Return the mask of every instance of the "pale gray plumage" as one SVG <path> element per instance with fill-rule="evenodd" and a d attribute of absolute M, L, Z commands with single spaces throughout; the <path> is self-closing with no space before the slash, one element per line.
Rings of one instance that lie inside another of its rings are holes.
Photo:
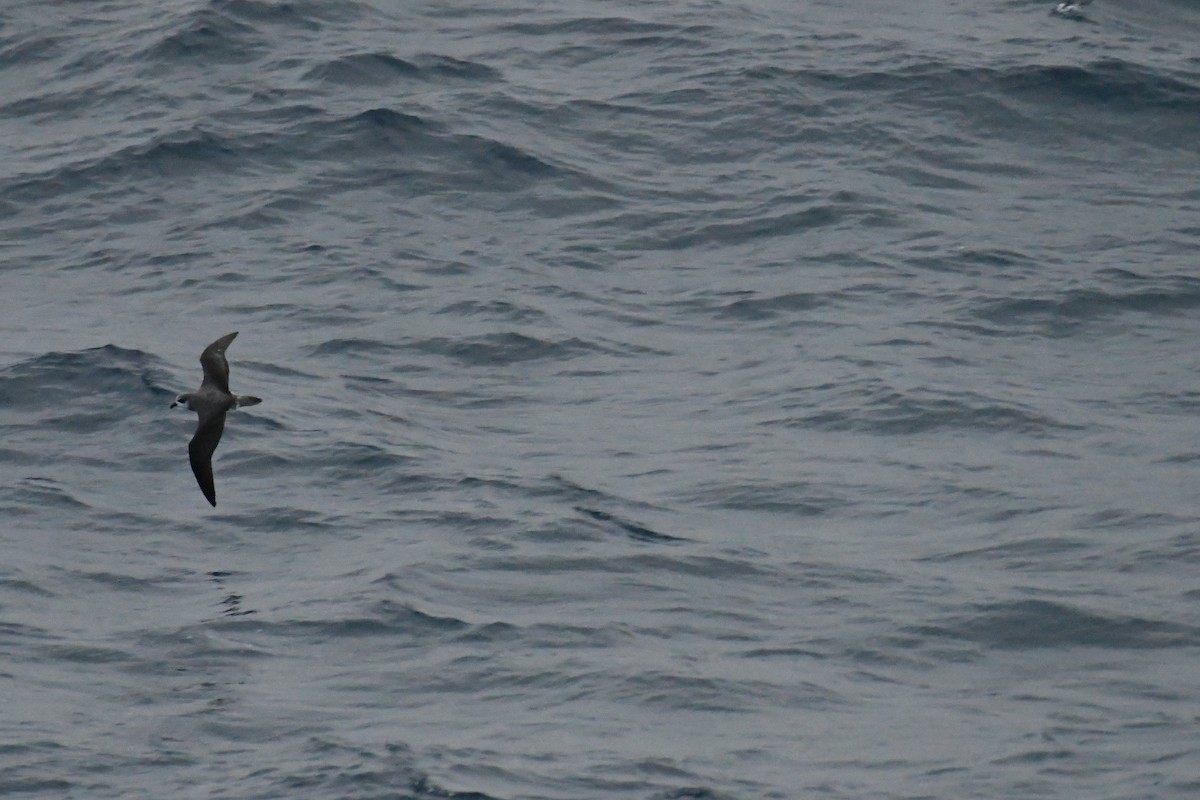
<path fill-rule="evenodd" d="M 180 394 L 170 407 L 182 405 L 198 413 L 197 430 L 189 444 L 189 460 L 200 489 L 212 506 L 216 506 L 215 488 L 211 464 L 211 458 L 222 436 L 227 412 L 232 409 L 254 405 L 262 402 L 260 398 L 249 396 L 235 396 L 228 390 L 229 369 L 225 354 L 226 349 L 239 333 L 233 331 L 207 346 L 199 358 L 204 373 L 200 388 L 192 393 Z"/>

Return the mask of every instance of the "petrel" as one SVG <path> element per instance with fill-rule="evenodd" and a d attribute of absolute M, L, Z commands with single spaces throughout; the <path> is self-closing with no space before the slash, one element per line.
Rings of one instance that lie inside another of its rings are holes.
<path fill-rule="evenodd" d="M 238 334 L 234 332 L 221 337 L 205 348 L 200 357 L 203 373 L 202 384 L 196 392 L 179 394 L 170 407 L 183 406 L 197 412 L 199 418 L 196 431 L 189 444 L 189 460 L 200 489 L 210 504 L 215 507 L 216 501 L 211 459 L 223 433 L 227 410 L 255 405 L 263 401 L 257 397 L 232 395 L 228 387 L 229 367 L 224 352 Z"/>

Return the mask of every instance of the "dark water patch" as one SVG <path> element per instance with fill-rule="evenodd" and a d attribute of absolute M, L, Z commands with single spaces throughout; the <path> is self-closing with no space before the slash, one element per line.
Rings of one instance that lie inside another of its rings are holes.
<path fill-rule="evenodd" d="M 140 350 L 131 350 L 111 345 L 75 352 L 51 352 L 0 369 L 0 406 L 27 411 L 39 411 L 77 404 L 81 399 L 92 400 L 103 397 L 115 398 L 115 404 L 125 407 L 143 401 L 147 394 L 165 396 L 168 392 L 160 387 L 166 380 L 166 373 L 152 356 Z"/>
<path fill-rule="evenodd" d="M 469 317 L 480 317 L 486 319 L 516 324 L 546 322 L 548 316 L 538 309 L 525 305 L 520 305 L 504 300 L 493 299 L 485 301 L 477 300 L 458 301 L 442 307 L 435 313 Z"/>
<path fill-rule="evenodd" d="M 598 556 L 586 556 L 530 555 L 497 557 L 490 555 L 476 560 L 474 568 L 495 570 L 505 572 L 521 572 L 528 571 L 532 574 L 547 575 L 567 573 L 606 573 L 639 575 L 646 579 L 653 574 L 680 575 L 712 580 L 733 580 L 771 576 L 773 572 L 752 562 L 732 557 L 669 555 L 663 553 L 640 552 L 633 554 Z"/>
<path fill-rule="evenodd" d="M 1006 92 L 1025 97 L 1032 97 L 1045 107 L 1061 106 L 1064 101 L 1073 101 L 1100 109 L 1106 112 L 1142 113 L 1153 110 L 1165 110 L 1200 114 L 1200 81 L 1188 81 L 1147 66 L 1116 59 L 1103 59 L 1084 66 L 1044 65 L 1014 67 L 997 74 L 996 82 Z"/>
<path fill-rule="evenodd" d="M 28 756 L 40 753 L 58 753 L 67 748 L 64 744 L 50 740 L 30 740 L 17 743 L 0 743 L 0 756 Z"/>
<path fill-rule="evenodd" d="M 349 23 L 373 12 L 370 7 L 356 0 L 339 0 L 335 4 L 321 0 L 288 0 L 284 3 L 277 0 L 209 0 L 212 6 L 234 17 L 268 26 L 280 26 L 312 32 L 320 31 L 326 23 Z"/>
<path fill-rule="evenodd" d="M 824 660 L 829 657 L 828 653 L 815 649 L 797 646 L 791 647 L 785 646 L 783 647 L 762 647 L 750 648 L 739 653 L 739 657 L 755 660 L 780 658 L 790 662 L 800 659 Z"/>
<path fill-rule="evenodd" d="M 374 356 L 393 354 L 401 350 L 402 346 L 378 340 L 355 337 L 351 338 L 336 338 L 328 340 L 309 349 L 308 354 L 314 357 L 335 357 L 340 360 L 346 358 L 370 358 L 374 361 Z"/>
<path fill-rule="evenodd" d="M 843 704 L 844 700 L 838 693 L 814 683 L 800 680 L 785 685 L 747 679 L 733 680 L 679 675 L 657 671 L 651 671 L 645 674 L 625 678 L 601 689 L 602 695 L 624 702 L 633 702 L 672 711 L 697 711 L 732 714 L 757 712 L 767 707 L 817 710 L 834 708 Z"/>
<path fill-rule="evenodd" d="M 979 318 L 998 325 L 1023 330 L 1035 330 L 1045 335 L 1058 337 L 1071 335 L 1091 324 L 1130 314 L 1174 317 L 1200 309 L 1200 279 L 1180 277 L 1168 282 L 1160 281 L 1157 287 L 1126 292 L 1096 289 L 1070 289 L 1049 297 L 1021 297 L 982 301 L 975 304 L 972 313 Z"/>
<path fill-rule="evenodd" d="M 1194 451 L 1190 451 L 1185 453 L 1176 454 L 1158 459 L 1156 459 L 1151 463 L 1166 464 L 1190 464 L 1200 460 L 1200 452 Z"/>
<path fill-rule="evenodd" d="M 1010 569 L 1043 569 L 1055 571 L 1063 569 L 1063 558 L 1077 559 L 1081 551 L 1092 549 L 1091 543 L 1077 539 L 1061 537 L 1037 537 L 1001 544 L 955 551 L 916 559 L 936 563 L 970 560 L 993 565 L 998 564 Z"/>
<path fill-rule="evenodd" d="M 384 135 L 389 132 L 396 133 L 411 133 L 423 131 L 431 127 L 422 117 L 397 111 L 384 107 L 375 107 L 339 121 L 348 129 Z"/>
<path fill-rule="evenodd" d="M 263 308 L 263 318 L 269 320 L 285 320 L 289 323 L 303 327 L 336 328 L 344 327 L 352 331 L 359 329 L 365 319 L 362 309 L 348 304 L 327 302 L 308 305 L 299 305 L 291 303 L 272 304 Z M 308 276 L 296 282 L 301 285 L 313 286 L 330 285 L 336 280 L 323 273 Z M 249 304 L 231 303 L 230 310 L 236 311 L 241 308 L 253 309 Z M 188 281 L 181 281 L 178 285 L 188 285 Z M 249 278 L 249 282 L 256 282 L 254 278 Z M 356 341 L 352 338 L 347 341 Z"/>
<path fill-rule="evenodd" d="M 554 189 L 522 200 L 519 206 L 543 220 L 576 218 L 578 224 L 593 220 L 603 213 L 620 208 L 624 203 L 606 188 L 586 191 L 579 185 L 585 179 L 581 172 L 556 166 L 553 173 L 564 178 Z M 565 254 L 560 254 L 555 258 L 559 264 L 585 270 L 602 270 L 608 267 L 603 258 L 597 259 L 570 254 L 573 249 L 578 253 L 578 248 L 566 248 Z"/>
<path fill-rule="evenodd" d="M 597 627 L 578 625 L 548 623 L 520 626 L 498 622 L 475 626 L 455 637 L 454 641 L 462 643 L 487 643 L 517 646 L 525 649 L 540 648 L 557 651 L 568 649 L 586 650 L 607 648 L 630 642 L 634 637 L 632 633 L 621 626 L 608 625 Z M 481 657 L 480 664 L 486 664 L 486 658 Z"/>
<path fill-rule="evenodd" d="M 626 17 L 607 16 L 584 17 L 566 17 L 555 20 L 532 22 L 523 21 L 501 25 L 499 29 L 516 34 L 538 37 L 560 34 L 600 36 L 609 35 L 651 35 L 668 34 L 677 29 L 676 25 L 631 19 Z"/>
<path fill-rule="evenodd" d="M 484 192 L 509 192 L 535 181 L 560 175 L 560 169 L 531 152 L 510 143 L 472 134 L 449 134 L 440 126 L 413 115 L 377 107 L 347 118 L 318 126 L 305 136 L 323 160 L 345 164 L 348 168 L 330 177 L 329 191 L 361 188 L 364 181 L 376 186 L 394 186 L 406 196 L 457 191 Z"/>
<path fill-rule="evenodd" d="M 444 788 L 417 767 L 418 760 L 409 746 L 398 742 L 374 743 L 354 736 L 342 741 L 323 731 L 311 735 L 299 746 L 300 758 L 294 761 L 248 766 L 246 774 L 226 776 L 235 785 L 255 786 L 253 797 L 270 798 L 332 797 L 351 800 L 499 800 L 493 796 L 473 791 L 455 791 Z"/>
<path fill-rule="evenodd" d="M 765 297 L 754 296 L 754 292 L 742 291 L 743 297 L 729 302 L 719 307 L 717 313 L 720 317 L 742 321 L 753 322 L 768 320 L 783 316 L 791 316 L 827 305 L 831 297 L 825 293 L 791 292 L 780 295 Z"/>
<path fill-rule="evenodd" d="M 236 118 L 236 127 L 230 126 L 230 139 L 248 147 L 254 145 L 254 152 L 261 153 L 261 160 L 274 167 L 281 167 L 295 156 L 308 155 L 313 151 L 312 142 L 314 135 L 324 131 L 335 122 L 324 107 L 300 101 L 291 101 L 278 98 L 263 99 L 262 102 L 242 109 Z M 300 199 L 284 194 L 278 207 L 300 210 L 308 207 L 305 202 L 310 198 L 305 194 Z M 295 252 L 318 252 L 324 249 L 321 245 L 307 245 L 288 242 L 288 248 Z"/>
<path fill-rule="evenodd" d="M 558 474 L 552 474 L 539 484 L 528 489 L 535 496 L 556 499 L 572 505 L 601 506 L 623 505 L 636 508 L 655 510 L 655 506 L 625 499 L 600 490 L 590 488 Z"/>
<path fill-rule="evenodd" d="M 1165 391 L 1144 391 L 1129 403 L 1129 407 L 1137 410 L 1142 413 L 1149 414 L 1178 415 L 1183 416 L 1194 414 L 1200 410 L 1200 392 L 1194 392 L 1185 390 L 1169 389 Z"/>
<path fill-rule="evenodd" d="M 385 52 L 375 52 L 343 56 L 311 69 L 304 77 L 308 79 L 350 86 L 387 84 L 398 79 L 415 79 L 419 80 L 450 79 L 473 81 L 489 81 L 498 78 L 497 71 L 483 64 L 460 60 L 449 56 L 427 55 L 408 60 Z"/>
<path fill-rule="evenodd" d="M 197 232 L 213 229 L 223 232 L 240 231 L 259 233 L 273 227 L 282 228 L 291 225 L 291 218 L 285 213 L 264 207 L 245 209 L 240 209 L 234 213 L 205 222 L 194 223 L 189 226 L 190 230 Z"/>
<path fill-rule="evenodd" d="M 33 641 L 53 641 L 60 640 L 62 636 L 42 628 L 24 624 L 4 621 L 0 620 L 0 641 L 17 639 Z"/>
<path fill-rule="evenodd" d="M 249 166 L 250 141 L 237 142 L 199 126 L 160 134 L 143 143 L 129 146 L 108 154 L 49 169 L 44 173 L 19 175 L 5 181 L 0 187 L 10 198 L 26 205 L 79 193 L 94 194 L 97 190 L 121 187 L 123 204 L 119 208 L 126 209 L 131 196 L 131 184 L 152 185 L 164 180 L 182 183 L 197 180 L 208 174 L 217 173 L 231 174 Z M 154 212 L 148 207 L 137 212 L 143 219 Z"/>
<path fill-rule="evenodd" d="M 447 790 L 434 783 L 426 776 L 421 776 L 414 780 L 411 788 L 414 793 L 413 800 L 501 800 L 492 795 L 474 791 L 453 791 Z"/>
<path fill-rule="evenodd" d="M 499 71 L 487 65 L 472 61 L 467 61 L 444 55 L 428 54 L 417 58 L 416 62 L 426 74 L 440 78 L 449 78 L 474 81 L 489 81 L 498 79 L 500 75 Z"/>
<path fill-rule="evenodd" d="M 456 479 L 450 479 L 455 486 L 475 491 L 493 492 L 514 497 L 527 497 L 528 488 L 523 482 L 501 478 L 488 478 L 473 476 L 464 476 Z"/>
<path fill-rule="evenodd" d="M 730 221 L 697 222 L 692 218 L 675 227 L 631 243 L 635 250 L 685 250 L 694 248 L 736 246 L 753 243 L 760 244 L 771 238 L 799 236 L 807 232 L 828 228 L 838 227 L 855 222 L 877 226 L 885 224 L 888 215 L 880 211 L 833 204 L 826 204 L 787 212 L 765 211 L 761 214 Z"/>
<path fill-rule="evenodd" d="M 503 366 L 532 361 L 569 359 L 585 353 L 602 352 L 603 348 L 573 337 L 558 341 L 545 340 L 514 332 L 492 334 L 472 339 L 451 339 L 443 338 L 425 339 L 416 343 L 415 347 L 425 353 L 446 357 L 468 366 Z"/>
<path fill-rule="evenodd" d="M 763 623 L 763 618 L 757 614 L 723 610 L 710 607 L 704 610 L 703 622 L 695 621 L 696 607 L 690 602 L 683 605 L 656 607 L 654 612 L 675 621 L 649 627 L 638 627 L 634 629 L 636 635 L 673 639 L 691 637 L 725 643 L 731 642 L 742 644 L 761 641 L 761 635 L 750 631 Z"/>
<path fill-rule="evenodd" d="M 631 642 L 636 638 L 633 632 L 621 625 L 592 626 L 550 623 L 529 625 L 522 629 L 520 637 L 525 646 L 545 648 L 556 651 L 567 648 L 574 649 L 600 649 L 612 647 Z"/>
<path fill-rule="evenodd" d="M 156 68 L 167 68 L 193 61 L 202 61 L 208 64 L 238 64 L 253 61 L 266 49 L 267 41 L 255 26 L 237 20 L 223 10 L 220 3 L 205 3 L 172 21 L 168 28 L 160 33 L 157 42 L 143 51 L 142 58 L 155 63 Z"/>
<path fill-rule="evenodd" d="M 65 413 L 44 413 L 39 421 L 42 428 L 65 433 L 82 434 L 95 433 L 128 420 L 129 414 L 127 409 L 117 408 L 110 408 L 103 411 L 69 411 Z"/>
<path fill-rule="evenodd" d="M 263 639 L 296 639 L 335 643 L 342 640 L 366 638 L 379 636 L 394 637 L 411 645 L 424 644 L 431 636 L 440 637 L 458 633 L 471 626 L 458 618 L 431 615 L 405 604 L 383 599 L 360 613 L 353 613 L 310 619 L 287 619 L 285 612 L 275 611 L 255 615 L 239 614 L 224 614 L 208 624 L 222 631 L 235 631 L 244 636 L 252 636 L 260 645 L 238 645 L 228 652 L 237 655 L 268 656 L 270 651 L 261 649 Z"/>
<path fill-rule="evenodd" d="M 504 697 L 513 698 L 525 696 L 532 692 L 548 699 L 556 697 L 577 700 L 595 694 L 600 686 L 607 682 L 607 677 L 595 671 L 568 671 L 556 669 L 518 671 L 511 668 L 511 663 L 471 655 L 454 659 L 454 669 L 430 675 L 424 678 L 422 688 L 436 695 L 466 695 L 481 694 L 494 698 Z"/>
<path fill-rule="evenodd" d="M 110 590 L 138 594 L 147 594 L 164 590 L 165 586 L 174 584 L 177 580 L 173 576 L 160 579 L 137 578 L 131 575 L 102 571 L 67 570 L 65 572 L 75 582 L 90 584 L 97 584 L 106 590 Z"/>
<path fill-rule="evenodd" d="M 1017 404 L 1004 402 L 966 391 L 949 398 L 924 390 L 897 391 L 879 382 L 870 381 L 855 389 L 847 388 L 837 393 L 842 397 L 822 400 L 815 397 L 812 406 L 823 406 L 822 410 L 766 421 L 761 425 L 806 428 L 833 431 L 857 431 L 885 435 L 905 435 L 948 430 L 968 431 L 976 433 L 1002 433 L 1044 436 L 1056 431 L 1078 430 L 1079 426 L 1066 423 Z"/>
<path fill-rule="evenodd" d="M 343 527 L 322 512 L 289 506 L 277 506 L 265 505 L 249 511 L 230 514 L 223 512 L 219 505 L 214 513 L 234 524 L 243 526 L 246 530 L 264 533 L 319 534 L 337 533 Z"/>
<path fill-rule="evenodd" d="M 1094 612 L 1059 603 L 1040 600 L 1020 600 L 1000 603 L 974 605 L 969 615 L 958 615 L 934 626 L 920 626 L 911 630 L 924 636 L 964 640 L 999 649 L 1027 649 L 1081 647 L 1093 647 L 1123 649 L 1153 649 L 1200 646 L 1200 629 L 1192 626 L 1125 615 Z"/>
<path fill-rule="evenodd" d="M 342 485 L 357 492 L 373 491 L 378 501 L 371 506 L 390 519 L 416 519 L 426 523 L 440 522 L 444 524 L 455 518 L 453 512 L 444 516 L 435 512 L 413 513 L 409 506 L 419 501 L 415 498 L 446 488 L 447 479 L 422 474 L 419 467 L 420 459 L 411 456 L 393 455 L 386 459 L 399 465 L 383 469 L 362 470 L 344 469 L 334 473 L 335 478 L 341 481 Z M 488 531 L 486 514 L 475 519 L 474 529 Z M 503 524 L 503 520 L 492 520 L 498 528 Z M 471 516 L 460 519 L 465 526 Z"/>
<path fill-rule="evenodd" d="M 606 523 L 639 541 L 654 543 L 662 543 L 686 541 L 686 538 L 669 535 L 659 532 L 645 526 L 624 519 L 611 513 L 577 506 L 575 510 L 587 517 L 598 522 Z"/>
<path fill-rule="evenodd" d="M 65 644 L 55 644 L 46 646 L 40 649 L 40 656 L 49 662 L 56 663 L 64 662 L 82 664 L 106 664 L 128 662 L 133 659 L 132 654 L 116 649 L 85 645 Z"/>
<path fill-rule="evenodd" d="M 0 41 L 0 68 L 20 68 L 31 64 L 56 58 L 67 53 L 70 43 L 66 36 L 40 31 L 36 34 L 20 38 L 11 38 L 4 36 Z"/>
<path fill-rule="evenodd" d="M 313 448 L 308 451 L 309 464 L 319 465 L 319 469 L 330 473 L 339 480 L 350 481 L 363 481 L 376 474 L 384 474 L 394 472 L 410 466 L 417 460 L 409 456 L 393 452 L 380 445 L 368 443 L 339 442 L 335 444 Z"/>
<path fill-rule="evenodd" d="M 43 588 L 28 580 L 9 578 L 0 578 L 0 590 L 5 591 L 9 591 L 20 594 L 27 594 L 45 598 L 56 597 L 55 593 Z"/>
<path fill-rule="evenodd" d="M 385 84 L 399 78 L 420 76 L 422 70 L 413 63 L 386 53 L 364 53 L 348 56 L 344 56 L 314 68 L 304 75 L 306 79 L 353 86 L 379 84 Z"/>
<path fill-rule="evenodd" d="M 124 506 L 132 502 L 135 509 L 141 509 L 138 499 L 130 500 L 136 493 L 140 481 L 147 485 L 161 485 L 164 474 L 180 469 L 181 460 L 186 465 L 186 455 L 181 456 L 186 447 L 186 438 L 181 438 L 178 449 L 158 457 L 150 457 L 146 466 L 135 475 L 123 476 L 117 481 L 125 487 L 130 487 L 129 494 L 123 493 L 114 498 L 109 495 L 99 495 L 92 507 L 95 513 L 84 515 L 73 515 L 63 521 L 64 526 L 71 530 L 82 531 L 92 536 L 108 535 L 138 537 L 143 535 L 148 526 L 156 529 L 164 525 L 163 519 L 151 514 L 132 513 L 112 508 L 113 505 Z M 97 474 L 113 470 L 113 458 L 107 457 L 88 460 L 84 463 Z M 127 454 L 121 453 L 118 458 L 136 458 L 140 453 Z"/>
<path fill-rule="evenodd" d="M 392 398 L 405 393 L 405 389 L 395 380 L 374 375 L 352 375 L 348 374 L 341 376 L 346 386 L 358 393 L 381 398 Z M 416 372 L 428 371 L 423 369 L 415 369 Z"/>
<path fill-rule="evenodd" d="M 523 149 L 507 143 L 473 135 L 459 137 L 454 142 L 455 148 L 467 156 L 469 165 L 480 171 L 498 178 L 506 176 L 511 177 L 547 178 L 559 175 L 559 169 Z M 502 185 L 496 185 L 497 189 L 507 188 Z"/>
<path fill-rule="evenodd" d="M 1040 748 L 994 759 L 990 763 L 998 765 L 1029 764 L 1041 765 L 1049 762 L 1073 760 L 1079 757 L 1079 753 L 1073 750 L 1065 749 L 1048 749 Z"/>
<path fill-rule="evenodd" d="M 1022 64 L 1006 67 L 963 66 L 949 61 L 923 61 L 892 70 L 841 71 L 798 69 L 791 72 L 791 78 L 812 86 L 825 87 L 854 94 L 882 94 L 896 101 L 945 110 L 968 112 L 974 120 L 997 122 L 1010 126 L 1019 125 L 1025 117 L 1005 101 L 1018 99 L 1035 103 L 1038 107 L 1068 109 L 1073 104 L 1095 108 L 1106 114 L 1163 110 L 1189 112 L 1200 109 L 1200 84 L 1145 66 L 1116 59 L 1102 59 L 1086 65 Z"/>
<path fill-rule="evenodd" d="M 411 158 L 419 155 L 444 154 L 446 150 L 445 136 L 440 126 L 414 114 L 405 113 L 384 107 L 374 107 L 349 116 L 310 125 L 303 132 L 304 138 L 309 142 L 307 146 L 320 154 L 322 158 L 337 163 L 355 165 L 366 160 L 370 163 L 364 164 L 379 181 L 378 163 L 375 158 L 405 155 Z"/>
<path fill-rule="evenodd" d="M 186 700 L 212 702 L 214 691 L 227 690 L 232 676 L 243 674 L 248 662 L 271 658 L 271 652 L 258 645 L 224 636 L 221 632 L 243 623 L 218 617 L 196 625 L 185 626 L 175 630 L 144 631 L 136 634 L 137 649 L 134 657 L 118 666 L 121 672 L 140 679 L 167 680 L 176 684 L 173 690 Z"/>
<path fill-rule="evenodd" d="M 256 375 L 266 376 L 283 379 L 292 382 L 310 382 L 318 380 L 318 375 L 314 372 L 297 369 L 297 362 L 281 363 L 266 362 L 248 359 L 240 359 L 240 366 L 244 369 L 252 369 Z"/>
<path fill-rule="evenodd" d="M 895 163 L 884 166 L 881 170 L 882 174 L 894 177 L 911 187 L 964 192 L 980 191 L 980 184 L 976 182 L 969 182 L 961 178 L 947 174 L 948 170 L 940 170 L 935 166 L 930 165 L 906 164 Z"/>
<path fill-rule="evenodd" d="M 313 463 L 310 456 L 291 456 L 259 451 L 243 451 L 236 453 L 235 457 L 229 459 L 229 464 L 236 464 L 236 475 L 287 475 L 289 470 L 312 468 Z M 228 454 L 234 457 L 234 452 Z"/>
<path fill-rule="evenodd" d="M 532 526 L 523 526 L 519 532 L 522 539 L 535 543 L 555 546 L 570 542 L 582 543 L 587 542 L 599 542 L 605 538 L 595 526 L 575 520 L 563 520 L 550 522 Z"/>
<path fill-rule="evenodd" d="M 734 796 L 703 787 L 694 786 L 668 790 L 651 795 L 651 800 L 734 800 Z"/>
<path fill-rule="evenodd" d="M 853 564 L 805 561 L 788 563 L 787 575 L 798 575 L 805 586 L 830 589 L 842 589 L 848 584 L 857 585 L 866 587 L 871 586 L 892 585 L 902 583 L 902 579 L 897 574 L 878 569 Z M 844 601 L 836 600 L 839 604 Z"/>
<path fill-rule="evenodd" d="M 21 480 L 14 485 L 0 488 L 0 502 L 8 513 L 19 516 L 29 514 L 32 509 L 43 510 L 69 510 L 80 512 L 92 509 L 89 504 L 75 497 L 68 487 L 59 485 L 53 478 L 29 477 Z"/>
<path fill-rule="evenodd" d="M 289 623 L 293 625 L 316 625 L 332 637 L 389 634 L 399 634 L 422 638 L 432 635 L 456 633 L 469 627 L 469 623 L 455 617 L 434 615 L 423 612 L 409 605 L 388 600 L 383 600 L 374 604 L 366 616 L 326 622 L 306 623 Z"/>
<path fill-rule="evenodd" d="M 9 796 L 37 796 L 70 797 L 81 785 L 66 780 L 54 778 L 24 778 L 15 776 L 7 777 L 0 771 L 0 777 L 2 781 L 1 786 Z"/>
<path fill-rule="evenodd" d="M 758 511 L 810 517 L 822 516 L 844 508 L 848 502 L 845 498 L 835 497 L 809 484 L 783 480 L 776 480 L 757 484 L 738 481 L 708 483 L 687 496 L 688 501 L 707 506 L 737 510 Z"/>
<path fill-rule="evenodd" d="M 468 404 L 484 396 L 489 400 L 496 399 L 486 392 L 470 392 L 462 390 L 426 389 L 407 383 L 414 378 L 434 372 L 434 367 L 404 363 L 398 364 L 389 371 L 403 374 L 403 378 L 389 378 L 376 375 L 357 375 L 345 374 L 341 376 L 347 388 L 371 397 L 395 399 L 406 398 L 412 401 L 451 405 L 456 404 Z M 400 423 L 417 424 L 402 413 L 384 413 L 385 418 Z"/>
<path fill-rule="evenodd" d="M 238 617 L 252 615 L 258 613 L 256 609 L 243 608 L 245 598 L 242 594 L 232 591 L 227 591 L 225 586 L 226 578 L 233 574 L 229 572 L 210 572 L 212 582 L 224 592 L 218 606 L 223 617 Z"/>
<path fill-rule="evenodd" d="M 208 169 L 226 169 L 236 164 L 238 160 L 237 149 L 230 138 L 199 127 L 193 127 L 161 135 L 148 144 L 124 151 L 122 162 L 116 166 L 123 172 L 140 169 L 152 172 L 156 177 L 171 176 L 183 177 L 202 166 Z"/>
<path fill-rule="evenodd" d="M 1159 528 L 1191 525 L 1195 518 L 1165 513 L 1133 511 L 1121 508 L 1099 508 L 1081 516 L 1077 525 L 1084 530 L 1103 530 L 1144 531 Z"/>
<path fill-rule="evenodd" d="M 1140 572 L 1150 569 L 1166 567 L 1172 569 L 1180 565 L 1193 565 L 1200 564 L 1200 533 L 1187 532 L 1164 539 L 1154 537 L 1145 542 L 1129 546 L 1124 549 L 1131 551 L 1120 571 L 1121 573 Z M 1186 591 L 1181 594 L 1189 597 L 1195 596 L 1196 592 Z"/>
<path fill-rule="evenodd" d="M 999 248 L 964 248 L 959 250 L 932 255 L 912 257 L 905 262 L 917 268 L 973 276 L 984 276 L 1001 275 L 1008 279 L 1023 274 L 1036 274 L 1040 266 L 1036 259 L 1021 252 Z"/>

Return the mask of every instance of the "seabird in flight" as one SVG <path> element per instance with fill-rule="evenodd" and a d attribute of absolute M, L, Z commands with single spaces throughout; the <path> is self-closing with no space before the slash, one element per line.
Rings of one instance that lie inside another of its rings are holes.
<path fill-rule="evenodd" d="M 226 349 L 239 333 L 233 332 L 222 337 L 206 347 L 200 357 L 203 373 L 202 383 L 197 391 L 178 395 L 171 408 L 181 405 L 197 412 L 199 418 L 196 431 L 189 444 L 189 460 L 200 489 L 213 507 L 217 506 L 211 459 L 223 433 L 227 410 L 259 404 L 262 399 L 251 396 L 237 396 L 230 393 L 228 383 L 229 369 L 225 354 Z"/>

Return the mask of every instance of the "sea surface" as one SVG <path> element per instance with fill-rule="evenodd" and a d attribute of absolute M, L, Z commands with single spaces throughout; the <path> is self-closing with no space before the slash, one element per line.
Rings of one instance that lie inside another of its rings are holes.
<path fill-rule="evenodd" d="M 9 0 L 0 7 L 0 789 L 4 798 L 482 800 L 1192 800 L 1200 795 L 1200 6 L 1190 0 L 1098 0 L 1064 16 L 1050 0 L 565 0 L 390 2 L 383 0 Z M 202 497 L 186 458 L 197 417 L 168 405 L 200 384 L 200 350 L 230 331 L 231 389 L 264 402 L 230 414 L 215 460 L 217 507 Z"/>

